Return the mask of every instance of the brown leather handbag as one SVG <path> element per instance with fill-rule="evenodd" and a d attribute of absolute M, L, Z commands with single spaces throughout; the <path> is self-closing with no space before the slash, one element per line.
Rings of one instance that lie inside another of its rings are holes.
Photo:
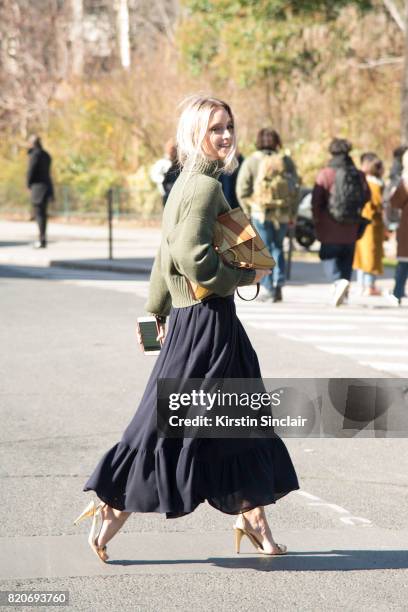
<path fill-rule="evenodd" d="M 215 224 L 214 239 L 213 244 L 215 249 L 227 264 L 239 268 L 272 270 L 276 263 L 267 248 L 262 239 L 241 208 L 235 208 L 219 216 Z M 191 288 L 195 299 L 202 300 L 209 296 L 212 291 L 190 281 Z M 255 298 L 259 293 L 259 285 L 257 291 Z"/>

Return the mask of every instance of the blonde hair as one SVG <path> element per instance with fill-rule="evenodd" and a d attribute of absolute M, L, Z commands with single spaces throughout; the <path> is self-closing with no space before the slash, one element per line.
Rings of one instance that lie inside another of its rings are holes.
<path fill-rule="evenodd" d="M 230 106 L 225 102 L 217 98 L 201 95 L 191 95 L 184 99 L 180 105 L 182 109 L 178 124 L 176 140 L 180 164 L 184 165 L 188 162 L 193 164 L 197 161 L 201 161 L 206 162 L 210 161 L 203 149 L 203 145 L 207 132 L 210 120 L 214 111 L 220 108 L 224 109 L 229 115 L 234 126 L 234 118 Z M 223 172 L 230 174 L 237 168 L 237 162 L 235 157 L 236 151 L 236 140 L 235 133 L 233 130 L 232 137 L 232 146 L 230 151 L 226 157 L 223 164 Z"/>

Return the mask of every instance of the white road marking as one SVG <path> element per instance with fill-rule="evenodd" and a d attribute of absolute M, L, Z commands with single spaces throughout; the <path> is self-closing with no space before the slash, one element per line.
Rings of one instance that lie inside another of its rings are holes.
<path fill-rule="evenodd" d="M 320 502 L 312 502 L 307 505 L 314 506 L 322 506 L 330 508 L 335 511 L 341 514 L 346 514 L 350 513 L 344 508 L 336 504 L 335 504 L 322 501 Z"/>
<path fill-rule="evenodd" d="M 343 347 L 334 345 L 319 344 L 317 348 L 326 352 L 343 355 L 373 355 L 373 347 L 363 348 L 365 347 L 355 347 L 351 346 L 347 347 Z M 381 357 L 408 357 L 408 350 L 402 349 L 397 349 L 381 348 Z"/>
<path fill-rule="evenodd" d="M 330 330 L 339 331 L 350 331 L 354 329 L 358 329 L 358 327 L 354 325 L 342 324 L 331 324 L 304 323 L 290 322 L 290 330 L 303 330 L 307 331 L 311 330 L 320 331 Z M 261 329 L 282 330 L 283 326 L 281 322 L 261 322 L 257 321 L 253 320 L 247 320 L 246 323 Z"/>
<path fill-rule="evenodd" d="M 343 523 L 347 525 L 354 526 L 358 524 L 359 523 L 363 525 L 367 526 L 372 524 L 371 521 L 362 517 L 352 516 L 348 516 L 344 517 L 340 517 L 340 519 Z"/>
<path fill-rule="evenodd" d="M 318 507 L 324 510 L 330 510 L 342 515 L 338 517 L 342 523 L 348 526 L 353 526 L 360 525 L 366 527 L 372 525 L 372 523 L 369 519 L 352 515 L 348 510 L 336 504 L 328 502 L 303 490 L 300 490 L 295 493 L 312 501 L 307 502 L 307 505 L 313 507 Z"/>
<path fill-rule="evenodd" d="M 408 363 L 396 362 L 388 362 L 364 361 L 360 361 L 361 364 L 380 370 L 394 372 L 408 372 Z"/>
<path fill-rule="evenodd" d="M 303 490 L 300 490 L 296 491 L 297 494 L 312 500 L 316 500 L 320 501 L 320 498 Z"/>
<path fill-rule="evenodd" d="M 76 284 L 74 285 L 89 287 L 97 289 L 117 291 L 127 293 L 131 293 L 140 297 L 146 298 L 148 295 L 148 289 L 149 283 L 141 281 L 131 281 L 133 280 L 126 281 L 111 279 L 113 280 L 83 279 L 76 280 L 72 279 L 64 279 L 60 282 L 67 284 Z"/>
<path fill-rule="evenodd" d="M 326 336 L 320 335 L 314 335 L 294 336 L 290 334 L 281 334 L 282 337 L 292 340 L 314 343 L 325 343 L 329 342 L 333 343 L 352 344 L 356 344 L 361 345 L 365 344 L 382 345 L 402 345 L 406 346 L 407 342 L 406 338 L 393 338 L 389 336 L 377 336 L 357 335 L 349 336 L 327 335 Z"/>
<path fill-rule="evenodd" d="M 394 323 L 399 322 L 399 317 L 382 316 L 346 315 L 338 315 L 334 314 L 330 315 L 311 314 L 300 311 L 295 313 L 281 314 L 268 313 L 237 309 L 238 317 L 248 319 L 256 317 L 258 319 L 270 319 L 273 321 L 283 321 L 287 322 L 298 321 L 331 321 L 357 323 L 372 323 L 376 322 L 383 323 Z M 400 327 L 405 328 L 405 326 Z"/>
<path fill-rule="evenodd" d="M 394 310 L 375 308 L 367 309 L 367 304 L 355 304 L 348 309 L 334 309 L 324 302 L 316 299 L 315 289 L 302 287 L 300 292 L 294 294 L 295 302 L 274 305 L 267 303 L 256 302 L 246 303 L 236 298 L 237 314 L 244 324 L 262 330 L 270 330 L 281 337 L 314 345 L 317 349 L 333 354 L 344 355 L 356 360 L 363 365 L 402 376 L 408 371 L 408 364 L 393 361 L 387 362 L 386 359 L 405 358 L 408 354 L 404 332 L 408 330 L 405 309 Z M 120 273 L 84 272 L 84 278 L 78 278 L 80 271 L 59 270 L 51 269 L 49 277 L 64 283 L 105 290 L 124 292 L 146 299 L 148 294 L 149 282 L 146 276 L 131 279 Z M 375 350 L 381 361 L 360 361 L 360 358 L 368 358 Z M 381 336 L 373 335 L 379 331 Z M 307 299 L 313 295 L 313 300 Z"/>

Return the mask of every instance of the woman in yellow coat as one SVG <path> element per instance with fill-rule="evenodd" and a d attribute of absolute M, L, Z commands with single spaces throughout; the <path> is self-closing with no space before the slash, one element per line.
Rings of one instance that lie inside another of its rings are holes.
<path fill-rule="evenodd" d="M 353 265 L 353 269 L 357 270 L 357 281 L 361 287 L 363 295 L 371 296 L 374 295 L 380 295 L 381 291 L 375 286 L 376 277 L 384 272 L 382 263 L 383 251 L 384 227 L 382 213 L 382 201 L 383 181 L 381 180 L 384 170 L 383 164 L 376 154 L 372 153 L 366 153 L 361 156 L 361 169 L 365 173 L 368 184 L 370 188 L 371 198 L 365 205 L 362 212 L 362 216 L 371 222 L 365 229 L 363 236 L 356 243 Z"/>

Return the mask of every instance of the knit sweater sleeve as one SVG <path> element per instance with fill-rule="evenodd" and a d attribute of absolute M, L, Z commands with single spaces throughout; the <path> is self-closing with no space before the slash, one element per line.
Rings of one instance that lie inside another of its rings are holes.
<path fill-rule="evenodd" d="M 255 277 L 255 271 L 239 269 L 229 266 L 222 260 L 213 247 L 213 238 L 215 223 L 219 212 L 217 204 L 221 197 L 221 184 L 214 179 L 203 177 L 204 179 L 198 180 L 190 204 L 187 208 L 187 212 L 168 239 L 169 248 L 175 265 L 183 276 L 216 294 L 220 296 L 229 295 L 238 286 L 248 285 L 252 284 Z"/>
<path fill-rule="evenodd" d="M 161 271 L 161 249 L 159 249 L 154 262 L 151 273 L 149 287 L 149 295 L 147 303 L 145 305 L 145 309 L 148 313 L 164 317 L 170 313 L 171 305 L 171 296 Z"/>

